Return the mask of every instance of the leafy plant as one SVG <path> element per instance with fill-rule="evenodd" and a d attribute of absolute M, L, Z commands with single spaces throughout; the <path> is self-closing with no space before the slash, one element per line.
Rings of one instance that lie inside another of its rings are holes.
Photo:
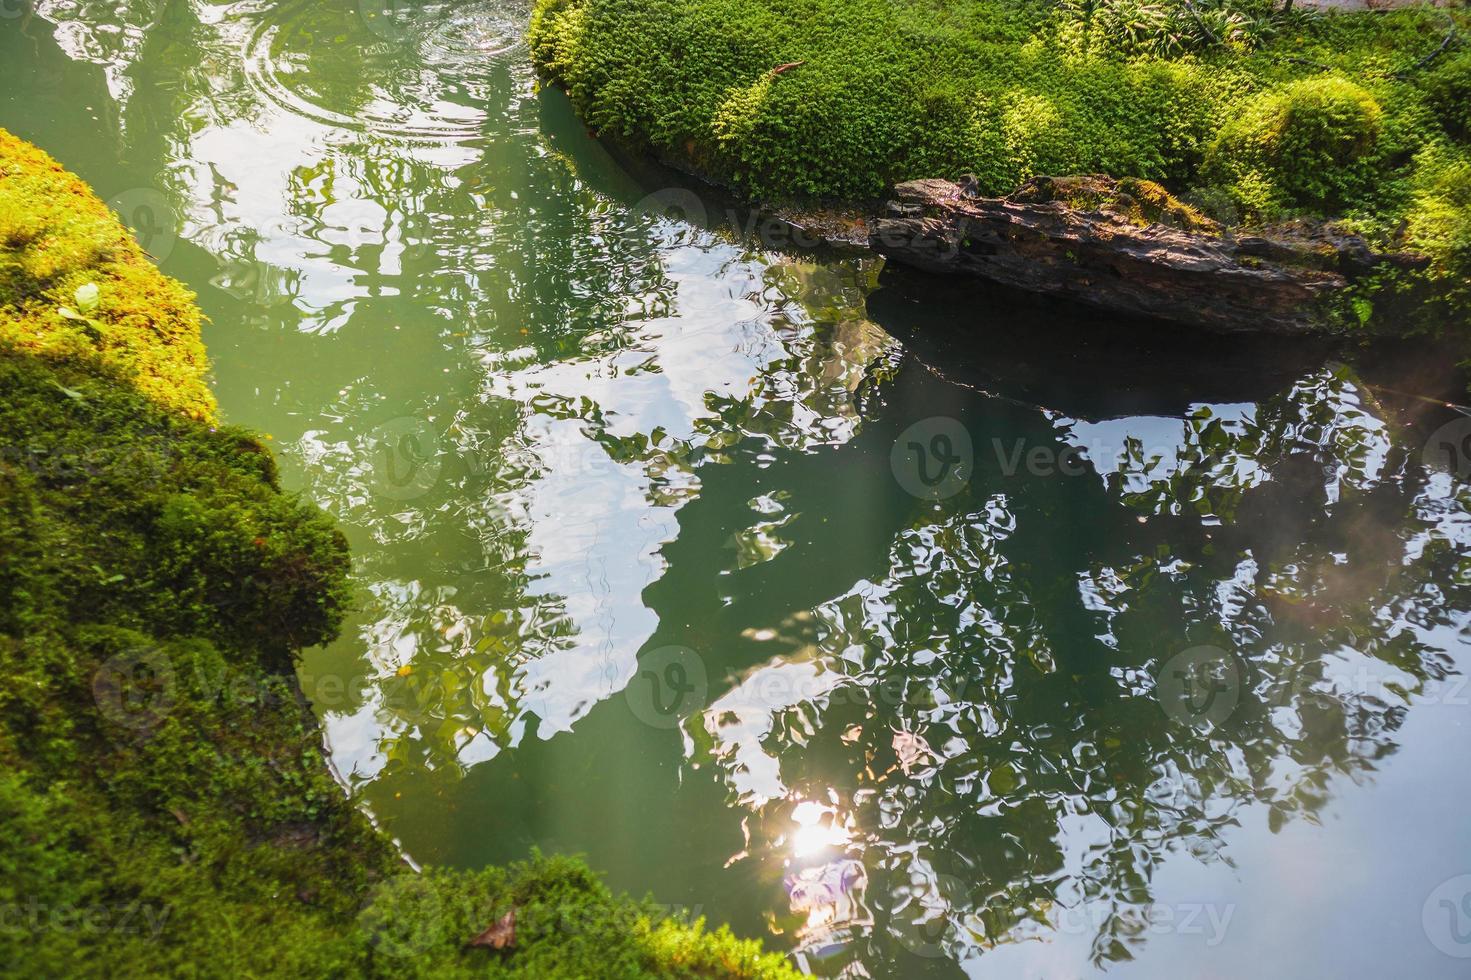
<path fill-rule="evenodd" d="M 1426 72 L 1422 84 L 1429 104 L 1449 135 L 1463 141 L 1471 138 L 1471 49 L 1464 49 L 1438 61 Z"/>
<path fill-rule="evenodd" d="M 1423 155 L 1414 200 L 1408 219 L 1410 239 L 1431 255 L 1434 261 L 1429 274 L 1436 283 L 1441 303 L 1452 312 L 1471 308 L 1471 152 L 1432 149 Z"/>
<path fill-rule="evenodd" d="M 1248 102 L 1241 113 L 1221 130 L 1207 157 L 1207 171 L 1237 190 L 1239 199 L 1253 211 L 1268 212 L 1296 206 L 1330 211 L 1341 206 L 1365 176 L 1356 166 L 1369 155 L 1383 128 L 1383 110 L 1370 92 L 1343 78 L 1331 76 L 1294 82 L 1279 90 L 1269 90 Z"/>
<path fill-rule="evenodd" d="M 1257 46 L 1273 32 L 1272 22 L 1258 6 L 1248 7 L 1222 0 L 1159 0 L 1060 0 L 1056 8 L 1057 30 L 1061 44 L 1079 53 L 1096 52 L 1137 56 L 1144 55 L 1173 58 L 1218 47 L 1244 52 Z"/>
<path fill-rule="evenodd" d="M 99 322 L 88 315 L 96 311 L 100 303 L 100 290 L 96 284 L 90 282 L 79 286 L 74 290 L 73 297 L 77 307 L 62 306 L 58 308 L 58 314 L 67 319 L 82 323 L 95 338 L 100 338 L 103 332 L 103 327 Z"/>

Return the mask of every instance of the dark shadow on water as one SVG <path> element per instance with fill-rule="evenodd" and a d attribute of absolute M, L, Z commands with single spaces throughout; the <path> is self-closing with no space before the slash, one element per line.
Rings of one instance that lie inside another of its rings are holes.
<path fill-rule="evenodd" d="M 890 265 L 880 275 L 880 287 L 868 298 L 867 315 L 903 344 L 919 362 L 948 381 L 1091 420 L 1137 415 L 1181 416 L 1200 403 L 1259 402 L 1284 389 L 1303 374 L 1334 360 L 1351 363 L 1370 389 L 1404 419 L 1428 415 L 1445 419 L 1447 404 L 1468 401 L 1466 378 L 1446 345 L 1426 337 L 1396 338 L 1369 343 L 1346 336 L 1290 337 L 1216 334 L 1165 322 L 1129 318 L 979 282 L 950 280 Z"/>
<path fill-rule="evenodd" d="M 647 217 L 672 219 L 733 244 L 816 262 L 870 255 L 866 247 L 825 240 L 815 229 L 828 215 L 818 209 L 806 214 L 801 208 L 780 212 L 742 198 L 728 189 L 603 134 L 592 134 L 578 116 L 565 93 L 554 86 L 545 86 L 538 94 L 539 126 L 549 145 L 570 164 L 578 176 L 614 200 Z"/>
<path fill-rule="evenodd" d="M 890 266 L 881 275 L 881 287 L 868 298 L 868 316 L 899 340 L 929 369 L 951 381 L 1088 420 L 1136 415 L 1181 415 L 1200 402 L 1258 402 L 1287 387 L 1296 377 L 1336 354 L 1334 342 L 1313 338 L 1293 339 L 1213 335 L 1175 324 L 1116 317 L 1103 312 L 972 281 L 956 282 Z"/>

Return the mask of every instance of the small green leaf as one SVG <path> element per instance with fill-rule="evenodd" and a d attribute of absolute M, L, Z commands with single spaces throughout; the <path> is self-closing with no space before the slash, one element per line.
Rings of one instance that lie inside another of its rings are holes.
<path fill-rule="evenodd" d="M 1373 304 L 1369 300 L 1359 297 L 1352 299 L 1352 307 L 1361 325 L 1367 325 L 1373 316 Z"/>
<path fill-rule="evenodd" d="M 87 283 L 77 288 L 74 293 L 74 297 L 82 312 L 86 313 L 91 312 L 97 308 L 100 296 L 99 287 L 94 283 Z"/>
<path fill-rule="evenodd" d="M 59 390 L 70 398 L 77 400 L 85 400 L 82 393 L 73 389 L 64 386 L 57 382 L 53 381 L 51 383 Z"/>
<path fill-rule="evenodd" d="M 63 306 L 58 308 L 59 314 L 64 318 L 77 321 L 84 321 L 86 318 L 71 308 Z"/>

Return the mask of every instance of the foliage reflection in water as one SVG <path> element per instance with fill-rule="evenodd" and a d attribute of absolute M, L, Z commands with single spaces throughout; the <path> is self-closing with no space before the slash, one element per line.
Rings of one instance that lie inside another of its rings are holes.
<path fill-rule="evenodd" d="M 155 255 L 202 294 L 225 412 L 272 433 L 292 484 L 327 508 L 351 533 L 362 608 L 337 645 L 308 654 L 302 669 L 344 777 L 417 859 L 472 864 L 518 857 L 529 846 L 585 851 L 614 881 L 785 942 L 815 973 L 856 976 L 1069 970 L 1231 948 L 1232 896 L 1272 897 L 1231 885 L 1233 853 L 1271 854 L 1252 829 L 1318 825 L 1335 801 L 1374 812 L 1376 773 L 1392 768 L 1412 715 L 1455 708 L 1471 545 L 1465 485 L 1420 458 L 1431 419 L 1383 402 L 1352 367 L 1312 359 L 1279 382 L 1216 381 L 1210 400 L 1177 403 L 1145 369 L 1091 379 L 1131 393 L 1127 413 L 1038 397 L 1028 380 L 1062 371 L 1059 337 L 1104 326 L 986 305 L 918 326 L 869 258 L 792 256 L 751 243 L 722 222 L 695 227 L 638 204 L 648 190 L 593 144 L 557 93 L 536 93 L 516 38 L 525 10 L 487 3 L 375 9 L 371 3 L 99 6 L 41 0 L 37 19 L 2 23 L 5 123 L 50 149 L 151 226 Z M 914 330 L 998 334 L 972 355 L 994 383 L 975 389 L 895 340 Z M 962 464 L 942 493 L 915 468 Z M 1456 787 L 1433 782 L 1415 805 L 1433 808 Z M 95 133 L 77 136 L 77 104 L 95 108 Z M 1395 894 L 1422 895 L 1435 884 L 1409 875 Z"/>

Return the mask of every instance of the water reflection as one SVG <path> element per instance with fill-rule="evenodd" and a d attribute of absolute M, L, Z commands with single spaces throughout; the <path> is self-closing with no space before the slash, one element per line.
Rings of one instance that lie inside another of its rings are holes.
<path fill-rule="evenodd" d="M 867 259 L 777 254 L 720 225 L 690 226 L 637 205 L 648 191 L 592 142 L 556 93 L 536 93 L 512 29 L 525 10 L 496 3 L 382 9 L 356 4 L 173 3 L 101 8 L 43 1 L 25 35 L 0 23 L 7 124 L 56 151 L 108 195 L 151 189 L 177 218 L 164 266 L 200 290 L 226 413 L 272 434 L 291 483 L 330 510 L 351 533 L 363 599 L 341 642 L 308 655 L 302 669 L 344 776 L 416 858 L 472 864 L 521 856 L 528 844 L 585 851 L 616 883 L 770 934 L 817 974 L 854 976 L 956 975 L 1025 946 L 1057 974 L 1142 956 L 1154 935 L 1165 867 L 1228 864 L 1242 824 L 1263 814 L 1273 829 L 1320 821 L 1331 799 L 1372 800 L 1375 773 L 1392 764 L 1407 717 L 1458 668 L 1471 546 L 1465 485 L 1422 466 L 1420 420 L 1320 350 L 1243 351 L 988 296 L 956 303 Z M 892 470 L 911 430 L 941 417 L 968 436 L 969 478 L 945 495 L 911 496 Z M 98 108 L 99 136 L 82 137 L 48 98 Z M 668 725 L 640 710 L 645 685 L 673 682 Z"/>
<path fill-rule="evenodd" d="M 1142 940 L 1153 868 L 1176 851 L 1218 861 L 1241 807 L 1266 806 L 1272 822 L 1314 817 L 1342 777 L 1364 781 L 1395 748 L 1395 733 L 1415 696 L 1452 666 L 1443 645 L 1465 622 L 1465 515 L 1362 407 L 1362 392 L 1342 370 L 1319 372 L 1237 418 L 1218 419 L 1208 406 L 1173 424 L 1174 444 L 1158 439 L 1158 420 L 1138 420 L 1121 441 L 1174 454 L 1127 452 L 1105 469 L 1070 477 L 990 479 L 983 466 L 968 498 L 910 512 L 893 527 L 887 564 L 764 640 L 784 649 L 711 704 L 700 723 L 709 740 L 697 755 L 721 768 L 732 802 L 751 809 L 749 859 L 793 862 L 805 877 L 835 874 L 853 858 L 863 861 L 863 882 L 875 928 L 854 944 L 861 960 L 887 963 L 914 934 L 928 930 L 953 961 L 965 962 L 997 943 L 1035 936 L 1064 910 L 1099 904 L 1093 961 L 1128 958 Z M 1239 704 L 1220 725 L 1203 732 L 1161 708 L 1161 667 L 1192 644 L 1210 644 L 1241 670 Z M 857 830 L 816 864 L 789 840 L 792 809 L 815 797 L 837 800 L 836 822 Z M 1075 440 L 1077 423 L 1057 416 L 1049 424 L 1058 442 Z M 803 941 L 822 948 L 849 922 L 835 921 Z M 909 895 L 914 880 L 950 883 L 921 901 Z M 977 417 L 972 425 L 1019 432 L 1014 419 Z M 893 433 L 872 425 L 859 438 L 884 443 Z"/>
<path fill-rule="evenodd" d="M 437 144 L 486 135 L 487 110 L 505 99 L 496 62 L 520 56 L 522 28 L 528 9 L 511 2 L 467 4 L 429 3 L 410 5 L 360 0 L 349 2 L 280 4 L 265 10 L 249 41 L 244 63 L 255 93 L 294 114 L 333 127 Z"/>

